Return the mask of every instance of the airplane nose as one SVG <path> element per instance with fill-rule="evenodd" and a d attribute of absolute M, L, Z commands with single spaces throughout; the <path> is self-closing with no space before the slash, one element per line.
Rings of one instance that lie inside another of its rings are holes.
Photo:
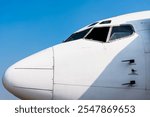
<path fill-rule="evenodd" d="M 9 79 L 11 78 L 10 75 L 11 77 L 11 72 L 12 72 L 11 68 L 8 68 L 5 72 L 3 78 L 3 84 L 5 88 L 9 90 L 13 90 L 13 79 Z"/>
<path fill-rule="evenodd" d="M 53 49 L 51 48 L 49 48 L 42 51 L 28 57 L 22 60 L 11 66 L 6 70 L 4 75 L 3 78 L 3 84 L 6 89 L 17 97 L 21 99 L 52 99 L 53 85 L 53 79 L 54 75 L 53 74 L 54 70 L 53 61 Z"/>

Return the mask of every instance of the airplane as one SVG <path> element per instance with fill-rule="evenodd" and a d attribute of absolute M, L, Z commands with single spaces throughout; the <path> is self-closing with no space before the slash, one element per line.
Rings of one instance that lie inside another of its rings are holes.
<path fill-rule="evenodd" d="M 18 98 L 26 100 L 30 99 L 37 100 L 141 100 L 145 99 L 146 100 L 150 99 L 150 30 L 150 11 L 143 11 L 139 12 L 136 12 L 105 19 L 95 22 L 84 27 L 75 32 L 69 37 L 61 43 L 43 50 L 19 61 L 7 69 L 3 77 L 3 84 L 6 89 Z"/>

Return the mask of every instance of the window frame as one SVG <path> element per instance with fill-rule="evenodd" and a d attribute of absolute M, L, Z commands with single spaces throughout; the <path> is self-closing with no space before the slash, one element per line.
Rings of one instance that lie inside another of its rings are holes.
<path fill-rule="evenodd" d="M 135 31 L 133 25 L 129 24 L 120 24 L 122 25 L 118 25 L 110 26 L 110 31 L 108 35 L 109 37 L 107 39 L 107 43 L 109 43 L 119 40 L 133 36 L 135 33 Z M 133 33 L 131 35 L 119 38 L 118 39 L 110 40 L 112 31 L 113 29 L 113 27 L 119 27 L 120 26 L 130 26 L 132 29 Z"/>

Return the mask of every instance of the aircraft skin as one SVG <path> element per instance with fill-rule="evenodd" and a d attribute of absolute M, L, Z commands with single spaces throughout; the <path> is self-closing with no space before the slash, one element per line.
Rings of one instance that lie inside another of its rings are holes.
<path fill-rule="evenodd" d="M 93 24 L 88 25 L 74 33 L 72 36 L 62 43 L 46 49 L 32 55 L 16 63 L 8 68 L 5 73 L 3 79 L 3 83 L 6 89 L 16 96 L 21 99 L 38 99 L 42 100 L 46 99 L 55 100 L 61 99 L 62 100 L 69 99 L 74 100 L 79 99 L 83 100 L 85 99 L 92 100 L 107 99 L 105 100 L 126 99 L 150 99 L 150 31 L 150 11 L 144 11 L 140 12 L 132 13 L 115 17 L 99 21 Z"/>

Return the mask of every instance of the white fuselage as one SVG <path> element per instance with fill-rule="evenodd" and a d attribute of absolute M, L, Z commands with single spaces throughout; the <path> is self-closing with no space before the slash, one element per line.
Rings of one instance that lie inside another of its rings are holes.
<path fill-rule="evenodd" d="M 87 32 L 84 37 L 74 40 L 70 40 L 60 44 L 54 46 L 37 53 L 26 58 L 9 67 L 4 76 L 3 81 L 5 87 L 12 93 L 16 96 L 22 99 L 150 99 L 150 33 L 150 11 L 145 11 L 147 12 L 142 12 L 124 15 L 108 19 L 105 20 L 109 22 L 100 23 L 104 21 L 100 21 L 93 25 L 84 27 L 73 34 L 76 34 L 90 28 L 90 31 Z M 97 40 L 94 40 L 95 34 L 94 30 L 100 30 L 104 27 L 108 27 L 108 31 L 107 35 L 106 42 Z M 132 26 L 134 31 L 130 34 L 125 30 L 130 29 L 130 25 Z M 120 26 L 127 29 L 121 31 Z M 92 40 L 89 38 L 93 36 Z"/>

